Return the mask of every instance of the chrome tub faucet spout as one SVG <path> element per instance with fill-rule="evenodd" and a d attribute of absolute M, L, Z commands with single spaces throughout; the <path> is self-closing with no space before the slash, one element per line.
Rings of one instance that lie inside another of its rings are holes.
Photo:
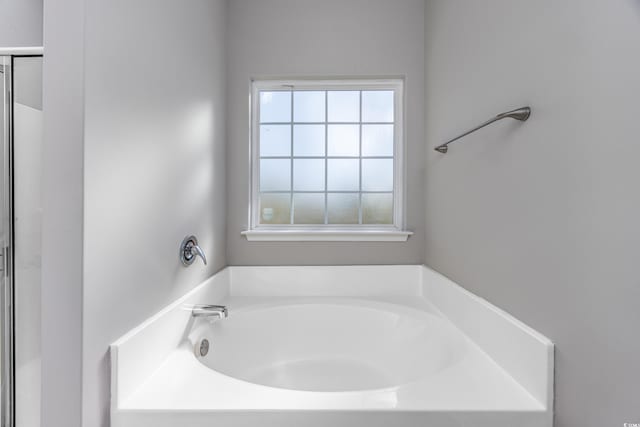
<path fill-rule="evenodd" d="M 228 311 L 226 306 L 218 305 L 195 305 L 192 310 L 192 317 L 206 317 L 223 319 L 228 317 Z"/>

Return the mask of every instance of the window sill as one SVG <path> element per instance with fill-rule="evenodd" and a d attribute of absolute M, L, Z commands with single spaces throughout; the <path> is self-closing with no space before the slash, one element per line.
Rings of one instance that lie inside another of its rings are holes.
<path fill-rule="evenodd" d="M 249 241 L 311 241 L 356 242 L 364 241 L 373 242 L 404 242 L 414 233 L 409 231 L 388 230 L 249 230 L 241 233 Z"/>

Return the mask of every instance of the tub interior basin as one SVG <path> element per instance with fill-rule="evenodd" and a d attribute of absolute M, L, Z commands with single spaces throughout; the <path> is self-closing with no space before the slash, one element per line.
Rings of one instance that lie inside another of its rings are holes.
<path fill-rule="evenodd" d="M 245 381 L 267 386 L 295 390 L 329 392 L 373 390 L 394 387 L 422 379 L 454 364 L 464 352 L 465 342 L 459 331 L 443 319 L 434 314 L 394 304 L 365 301 L 337 301 L 279 304 L 243 308 L 235 311 L 231 305 L 229 317 L 204 327 L 198 335 L 199 340 L 205 338 L 209 341 L 209 352 L 203 357 L 197 355 L 198 359 L 208 367 L 223 374 Z"/>

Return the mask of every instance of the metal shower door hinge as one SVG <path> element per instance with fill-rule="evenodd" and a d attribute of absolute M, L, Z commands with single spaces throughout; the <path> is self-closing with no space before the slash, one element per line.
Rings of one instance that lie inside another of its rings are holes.
<path fill-rule="evenodd" d="M 0 253 L 1 258 L 2 256 L 2 260 L 0 264 L 0 272 L 4 272 L 4 276 L 8 277 L 9 272 L 8 263 L 8 256 L 7 256 L 9 249 L 8 247 L 3 247 L 1 252 Z"/>

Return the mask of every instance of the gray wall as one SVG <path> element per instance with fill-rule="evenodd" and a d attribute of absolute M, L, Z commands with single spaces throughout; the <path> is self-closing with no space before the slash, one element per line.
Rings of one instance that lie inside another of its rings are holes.
<path fill-rule="evenodd" d="M 192 0 L 186 4 L 178 0 L 87 0 L 85 36 L 84 252 L 83 361 L 83 427 L 109 426 L 109 344 L 145 319 L 225 266 L 225 63 L 225 24 L 226 0 Z M 179 263 L 178 251 L 182 238 L 195 233 L 210 262 L 206 267 L 199 261 L 187 269 Z"/>
<path fill-rule="evenodd" d="M 228 23 L 229 32 L 228 73 L 229 102 L 228 183 L 228 262 L 232 265 L 299 264 L 422 263 L 424 255 L 424 204 L 423 200 L 424 118 L 424 0 L 322 0 L 232 0 L 230 4 Z M 251 76 L 341 76 L 406 75 L 407 199 L 407 228 L 416 233 L 405 243 L 322 243 L 248 242 L 240 233 L 248 228 L 249 176 L 249 118 L 248 99 Z"/>
<path fill-rule="evenodd" d="M 43 164 L 42 273 L 42 390 L 41 413 L 42 427 L 80 427 L 82 398 L 82 327 L 83 189 L 84 75 L 84 0 L 58 0 L 54 5 L 48 2 L 45 8 L 46 44 L 47 55 L 43 62 L 43 121 Z"/>
<path fill-rule="evenodd" d="M 479 2 L 457 0 L 427 0 L 426 21 L 427 65 L 427 139 L 429 148 L 500 111 L 526 104 L 533 106 L 532 118 L 526 123 L 502 122 L 453 145 L 446 156 L 428 149 L 426 160 L 426 263 L 547 335 L 556 343 L 556 426 L 561 427 L 621 426 L 625 422 L 640 422 L 640 344 L 638 329 L 640 322 L 640 276 L 637 269 L 640 240 L 640 200 L 639 191 L 640 125 L 638 103 L 640 96 L 640 3 L 636 0 L 599 1 L 595 0 L 552 1 L 490 0 Z"/>
<path fill-rule="evenodd" d="M 0 0 L 0 47 L 42 46 L 43 40 L 43 0 Z"/>

